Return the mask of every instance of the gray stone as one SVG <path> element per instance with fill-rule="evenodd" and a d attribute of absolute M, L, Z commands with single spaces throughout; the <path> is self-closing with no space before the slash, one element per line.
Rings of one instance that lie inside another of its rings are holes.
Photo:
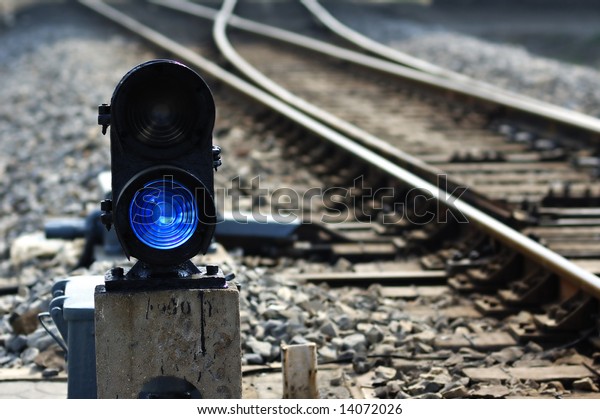
<path fill-rule="evenodd" d="M 434 393 L 439 391 L 444 385 L 428 380 L 419 380 L 417 383 L 413 384 L 407 388 L 408 392 L 413 395 L 420 395 L 428 393 Z"/>
<path fill-rule="evenodd" d="M 338 353 L 338 360 L 342 361 L 346 361 L 353 360 L 357 355 L 357 351 L 356 351 L 352 349 L 347 349 Z M 361 351 L 360 353 L 361 355 L 365 352 Z"/>
<path fill-rule="evenodd" d="M 319 347 L 325 344 L 327 340 L 322 334 L 317 331 L 312 331 L 314 332 L 309 332 L 304 334 L 304 336 L 307 341 L 316 343 Z"/>
<path fill-rule="evenodd" d="M 457 335 L 469 336 L 471 333 L 471 329 L 470 331 L 469 327 L 463 326 L 459 326 L 454 330 L 454 334 Z"/>
<path fill-rule="evenodd" d="M 260 324 L 256 326 L 255 326 L 253 331 L 253 335 L 256 339 L 261 340 L 263 340 L 265 337 L 266 330 L 264 326 Z"/>
<path fill-rule="evenodd" d="M 323 362 L 331 362 L 337 360 L 338 358 L 336 349 L 328 345 L 329 346 L 324 346 L 318 349 L 318 355 L 322 363 Z"/>
<path fill-rule="evenodd" d="M 386 326 L 389 322 L 389 313 L 385 312 L 378 311 L 371 313 L 371 314 L 370 318 L 371 322 L 381 324 Z"/>
<path fill-rule="evenodd" d="M 367 339 L 363 334 L 359 333 L 355 333 L 344 337 L 343 340 L 343 347 L 352 349 L 357 350 L 363 350 L 367 345 Z"/>
<path fill-rule="evenodd" d="M 337 328 L 334 323 L 330 321 L 326 321 L 319 329 L 320 332 L 324 335 L 330 337 L 337 337 L 338 333 Z"/>
<path fill-rule="evenodd" d="M 19 368 L 23 366 L 23 362 L 20 357 L 16 356 L 11 360 L 11 361 L 4 365 L 7 368 Z"/>
<path fill-rule="evenodd" d="M 459 385 L 454 385 L 449 387 L 448 389 L 441 391 L 441 396 L 446 399 L 465 398 L 468 396 L 468 392 L 467 388 L 463 385 L 461 384 L 457 384 Z"/>
<path fill-rule="evenodd" d="M 282 300 L 287 302 L 291 302 L 292 301 L 294 297 L 294 293 L 290 288 L 286 287 L 282 287 L 277 290 L 277 297 L 278 297 Z"/>
<path fill-rule="evenodd" d="M 400 320 L 398 323 L 398 330 L 402 331 L 404 333 L 412 333 L 414 325 L 413 321 L 407 320 Z"/>
<path fill-rule="evenodd" d="M 353 266 L 351 262 L 344 258 L 339 258 L 334 267 L 334 271 L 341 272 L 347 272 L 352 270 Z"/>
<path fill-rule="evenodd" d="M 333 320 L 340 330 L 349 330 L 353 328 L 354 326 L 354 322 L 351 317 L 346 314 L 342 314 L 333 318 Z"/>
<path fill-rule="evenodd" d="M 375 375 L 386 380 L 391 380 L 395 378 L 397 374 L 397 372 L 395 368 L 388 367 L 382 366 L 378 366 L 375 370 Z"/>
<path fill-rule="evenodd" d="M 57 376 L 60 372 L 61 371 L 55 368 L 47 368 L 42 371 L 42 376 L 45 378 L 49 378 Z"/>
<path fill-rule="evenodd" d="M 335 337 L 337 338 L 332 338 L 330 342 L 336 349 L 340 349 L 343 347 L 344 343 L 343 339 L 340 337 Z"/>
<path fill-rule="evenodd" d="M 366 331 L 365 335 L 367 340 L 370 344 L 374 344 L 382 341 L 384 337 L 384 334 L 381 328 L 377 326 L 372 326 Z"/>
<path fill-rule="evenodd" d="M 378 355 L 389 355 L 394 353 L 396 349 L 394 345 L 388 344 L 379 344 L 375 346 L 374 345 L 373 353 L 377 354 Z"/>
<path fill-rule="evenodd" d="M 36 348 L 41 351 L 44 351 L 52 345 L 56 343 L 54 339 L 48 333 L 43 330 L 37 331 L 27 337 L 28 346 Z M 60 338 L 60 334 L 56 331 L 58 337 Z"/>
<path fill-rule="evenodd" d="M 7 332 L 7 333 L 0 334 L 0 348 L 5 345 L 6 341 L 10 338 L 11 338 L 12 334 Z"/>
<path fill-rule="evenodd" d="M 1 316 L 5 316 L 3 315 L 8 314 L 12 311 L 12 302 L 7 298 L 0 297 L 0 316 Z M 0 333 L 2 333 L 2 329 L 0 326 Z M 1 317 L 0 318 L 0 323 L 2 323 L 2 321 Z M 0 277 L 0 282 L 1 284 L 2 280 Z"/>
<path fill-rule="evenodd" d="M 7 365 L 15 359 L 17 357 L 13 354 L 7 354 L 3 356 L 0 356 L 0 365 L 6 366 Z"/>
<path fill-rule="evenodd" d="M 372 367 L 372 363 L 365 357 L 361 356 L 357 356 L 352 360 L 352 364 L 354 372 L 358 374 L 362 374 L 366 373 L 370 371 Z"/>
<path fill-rule="evenodd" d="M 285 314 L 287 306 L 283 305 L 271 304 L 260 314 L 267 319 L 277 319 L 286 318 Z"/>
<path fill-rule="evenodd" d="M 38 348 L 29 348 L 25 349 L 21 354 L 21 360 L 22 358 L 24 364 L 26 365 L 34 362 L 35 359 L 40 352 Z"/>
<path fill-rule="evenodd" d="M 388 382 L 387 382 L 386 386 L 389 397 L 394 397 L 399 393 L 402 391 L 402 382 L 398 380 L 393 380 Z"/>
<path fill-rule="evenodd" d="M 271 355 L 272 345 L 268 342 L 252 339 L 245 343 L 253 352 L 253 353 L 257 354 L 266 359 L 270 359 Z"/>
<path fill-rule="evenodd" d="M 441 385 L 443 387 L 447 385 L 452 381 L 452 377 L 450 376 L 448 372 L 445 368 L 437 367 L 433 367 L 428 373 L 419 375 L 422 380 L 428 380 L 432 381 L 437 384 Z"/>
<path fill-rule="evenodd" d="M 7 340 L 5 345 L 8 350 L 14 353 L 20 353 L 23 349 L 27 347 L 27 339 L 25 336 L 21 335 L 13 335 Z"/>
<path fill-rule="evenodd" d="M 375 387 L 374 391 L 375 397 L 379 398 L 380 399 L 387 399 L 389 395 L 388 392 L 388 390 L 386 386 L 381 386 L 379 387 Z"/>
<path fill-rule="evenodd" d="M 247 365 L 260 365 L 264 364 L 264 362 L 263 358 L 259 354 L 251 353 L 244 353 L 242 359 L 243 357 L 243 363 Z"/>
<path fill-rule="evenodd" d="M 63 351 L 59 346 L 55 344 L 51 347 L 41 352 L 35 357 L 34 361 L 37 366 L 43 368 L 55 368 L 61 371 L 65 369 L 66 363 L 65 355 Z"/>
<path fill-rule="evenodd" d="M 309 343 L 309 339 L 308 341 L 304 336 L 300 335 L 295 335 L 290 341 L 291 344 L 305 344 Z"/>

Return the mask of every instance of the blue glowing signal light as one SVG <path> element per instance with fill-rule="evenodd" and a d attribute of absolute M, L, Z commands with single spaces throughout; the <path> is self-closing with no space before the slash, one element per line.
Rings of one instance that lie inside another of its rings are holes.
<path fill-rule="evenodd" d="M 190 239 L 198 227 L 197 206 L 193 192 L 167 175 L 164 179 L 150 181 L 135 193 L 129 208 L 129 219 L 133 232 L 141 242 L 152 248 L 162 250 L 174 249 L 182 245 Z"/>

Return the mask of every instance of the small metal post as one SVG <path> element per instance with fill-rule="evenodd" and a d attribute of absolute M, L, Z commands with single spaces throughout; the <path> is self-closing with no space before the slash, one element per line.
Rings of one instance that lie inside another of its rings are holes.
<path fill-rule="evenodd" d="M 317 355 L 315 342 L 306 344 L 290 345 L 282 345 L 283 394 L 283 398 L 288 399 L 314 399 L 319 398 L 317 383 Z"/>

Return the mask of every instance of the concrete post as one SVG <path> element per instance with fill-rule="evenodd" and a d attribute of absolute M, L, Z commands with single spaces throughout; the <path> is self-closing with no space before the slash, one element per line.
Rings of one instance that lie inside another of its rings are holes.
<path fill-rule="evenodd" d="M 314 399 L 319 398 L 317 383 L 317 352 L 315 343 L 306 343 L 308 344 L 288 345 L 282 345 L 283 399 Z"/>
<path fill-rule="evenodd" d="M 104 286 L 97 286 L 95 293 L 95 320 L 98 398 L 242 398 L 239 292 L 234 284 L 225 289 L 193 289 L 116 291 L 107 292 Z"/>

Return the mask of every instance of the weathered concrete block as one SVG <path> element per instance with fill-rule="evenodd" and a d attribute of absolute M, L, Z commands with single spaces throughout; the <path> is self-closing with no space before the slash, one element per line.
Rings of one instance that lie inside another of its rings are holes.
<path fill-rule="evenodd" d="M 135 291 L 131 292 L 106 292 L 103 286 L 96 287 L 95 296 L 95 316 L 98 398 L 178 397 L 183 393 L 189 393 L 192 397 L 209 398 L 242 398 L 239 293 L 237 288 L 231 284 L 228 289 Z"/>

